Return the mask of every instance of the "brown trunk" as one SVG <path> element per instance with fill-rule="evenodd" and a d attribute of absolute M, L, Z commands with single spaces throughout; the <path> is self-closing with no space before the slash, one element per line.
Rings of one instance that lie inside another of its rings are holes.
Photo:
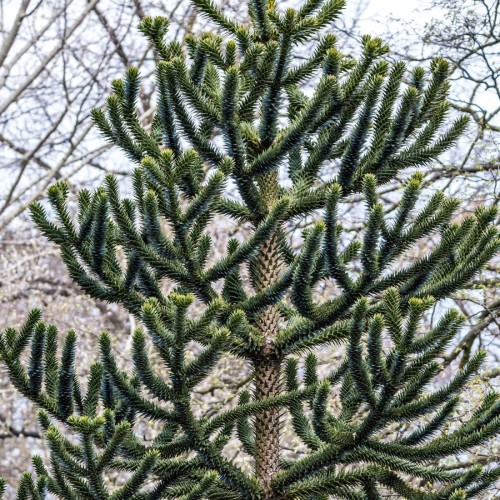
<path fill-rule="evenodd" d="M 271 486 L 271 481 L 279 469 L 280 447 L 280 419 L 279 410 L 272 409 L 265 412 L 258 414 L 255 419 L 255 443 L 256 447 L 255 466 L 255 474 L 263 489 L 266 500 L 279 499 L 273 492 Z M 280 390 L 280 363 L 276 358 L 270 357 L 265 357 L 255 363 L 255 373 L 256 399 L 265 399 L 278 394 Z"/>
<path fill-rule="evenodd" d="M 279 470 L 281 425 L 279 410 L 270 409 L 255 416 L 255 443 L 256 447 L 255 466 L 255 474 L 263 489 L 265 500 L 276 500 L 280 497 L 272 492 L 271 483 L 273 478 Z M 255 397 L 259 400 L 279 395 L 281 387 L 280 361 L 276 356 L 274 350 L 274 343 L 278 333 L 280 316 L 278 306 L 272 306 L 263 312 L 259 319 L 258 326 L 266 341 L 260 357 L 254 361 L 255 381 Z M 283 264 L 280 254 L 277 236 L 275 235 L 258 251 L 254 277 L 256 291 L 265 289 L 278 279 L 282 270 Z M 277 190 L 277 175 L 273 173 L 263 176 L 260 186 L 262 194 L 269 208 L 275 202 Z"/>

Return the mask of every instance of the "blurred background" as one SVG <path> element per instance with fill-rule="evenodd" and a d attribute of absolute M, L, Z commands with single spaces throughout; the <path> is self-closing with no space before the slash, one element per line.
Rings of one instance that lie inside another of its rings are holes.
<path fill-rule="evenodd" d="M 71 282 L 55 248 L 40 235 L 26 216 L 28 203 L 44 197 L 47 187 L 58 180 L 67 180 L 74 191 L 99 184 L 107 172 L 126 177 L 132 167 L 126 158 L 104 142 L 90 123 L 90 109 L 103 106 L 112 80 L 121 76 L 127 67 L 139 65 L 144 83 L 140 97 L 140 113 L 146 123 L 154 113 L 154 57 L 135 27 L 144 15 L 161 15 L 171 19 L 170 36 L 183 40 L 188 34 L 203 31 L 207 26 L 186 0 L 0 0 L 0 328 L 19 325 L 32 307 L 42 307 L 45 321 L 55 323 L 62 332 L 73 328 L 79 335 L 79 370 L 83 376 L 96 355 L 95 338 L 100 331 L 107 330 L 125 347 L 121 351 L 126 364 L 129 333 L 135 322 L 118 308 L 90 300 Z M 357 54 L 362 34 L 378 35 L 391 46 L 390 58 L 407 60 L 409 67 L 420 65 L 428 67 L 433 56 L 448 58 L 453 69 L 451 95 L 453 113 L 468 113 L 472 119 L 467 133 L 449 155 L 424 170 L 428 195 L 440 189 L 461 199 L 464 215 L 479 205 L 500 203 L 500 0 L 438 0 L 428 1 L 348 0 L 345 14 L 336 27 L 341 52 Z M 500 280 L 497 259 L 468 288 L 447 303 L 471 318 L 443 362 L 452 369 L 467 359 L 478 347 L 487 347 L 490 353 L 486 370 L 474 380 L 466 400 L 464 412 L 473 408 L 476 397 L 500 382 Z M 36 411 L 9 384 L 5 371 L 0 363 L 0 473 L 13 487 L 35 453 L 45 453 L 36 420 Z M 241 367 L 235 362 L 226 362 L 214 376 L 218 384 L 231 384 Z M 478 451 L 475 459 L 487 464 L 500 461 L 500 441 Z M 217 0 L 229 15 L 245 21 L 245 3 L 235 0 Z M 227 237 L 216 234 L 214 240 L 223 251 Z M 384 188 L 385 201 L 390 204 L 393 185 Z M 483 498 L 500 498 L 500 489 L 488 492 Z M 211 398 L 215 393 L 201 388 L 200 396 Z M 472 458 L 460 455 L 448 467 Z M 294 2 L 278 2 L 280 7 Z"/>

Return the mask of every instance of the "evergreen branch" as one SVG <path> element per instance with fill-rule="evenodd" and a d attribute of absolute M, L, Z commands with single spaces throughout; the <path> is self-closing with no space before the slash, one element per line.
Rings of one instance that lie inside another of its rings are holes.
<path fill-rule="evenodd" d="M 251 237 L 247 241 L 240 245 L 236 251 L 221 260 L 205 273 L 204 279 L 209 282 L 215 281 L 223 277 L 237 266 L 249 259 L 269 237 L 271 233 L 275 230 L 279 223 L 286 215 L 286 210 L 289 204 L 288 200 L 284 198 L 277 203 L 270 213 L 257 227 Z"/>
<path fill-rule="evenodd" d="M 154 420 L 158 420 L 168 422 L 175 420 L 172 413 L 163 409 L 157 405 L 141 397 L 136 389 L 125 378 L 118 368 L 111 350 L 111 339 L 107 333 L 103 333 L 100 337 L 100 347 L 103 366 L 105 367 L 106 373 L 110 376 L 114 386 L 120 394 L 125 403 L 130 402 L 137 411 Z"/>
<path fill-rule="evenodd" d="M 215 5 L 212 0 L 193 0 L 193 3 L 201 13 L 218 26 L 233 35 L 237 35 L 240 29 L 240 26 L 227 18 Z"/>
<path fill-rule="evenodd" d="M 335 81 L 334 77 L 324 77 L 319 84 L 315 94 L 311 99 L 307 106 L 290 126 L 281 132 L 276 138 L 273 144 L 262 153 L 249 165 L 248 170 L 252 176 L 264 174 L 276 168 L 288 152 L 291 146 L 301 142 L 309 126 L 318 114 L 326 100 L 330 97 Z"/>
<path fill-rule="evenodd" d="M 324 225 L 318 222 L 311 230 L 307 236 L 304 247 L 299 257 L 297 268 L 294 274 L 291 292 L 291 298 L 292 302 L 302 316 L 309 317 L 314 316 L 314 309 L 312 293 L 312 276 L 313 264 L 317 256 L 324 230 Z"/>

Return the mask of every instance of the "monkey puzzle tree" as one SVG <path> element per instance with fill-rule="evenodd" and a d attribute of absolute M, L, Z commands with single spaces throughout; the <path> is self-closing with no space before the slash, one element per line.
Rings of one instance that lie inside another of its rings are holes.
<path fill-rule="evenodd" d="M 438 192 L 425 202 L 421 201 L 422 177 L 415 167 L 428 165 L 455 142 L 467 125 L 462 117 L 443 130 L 447 114 L 447 62 L 434 60 L 429 78 L 421 67 L 408 72 L 402 63 L 390 64 L 382 58 L 388 50 L 379 39 L 364 37 L 359 61 L 338 51 L 333 34 L 322 34 L 334 21 L 343 6 L 343 0 L 307 0 L 299 9 L 280 12 L 272 0 L 254 0 L 249 3 L 251 25 L 241 25 L 228 18 L 209 0 L 192 1 L 224 34 L 188 38 L 186 53 L 177 41 L 166 42 L 167 20 L 147 17 L 139 27 L 157 51 L 157 110 L 149 129 L 139 123 L 136 105 L 140 82 L 138 69 L 129 68 L 123 80 L 116 80 L 105 111 L 95 110 L 93 117 L 102 134 L 138 165 L 132 173 L 133 198 L 120 197 L 117 181 L 111 176 L 95 192 L 80 191 L 76 219 L 71 216 L 68 187 L 60 182 L 49 189 L 49 200 L 58 222 L 52 223 L 40 203 L 32 204 L 31 215 L 44 234 L 59 247 L 70 275 L 90 297 L 120 304 L 142 323 L 132 336 L 133 374 L 119 368 L 109 333 L 100 335 L 101 361 L 92 366 L 83 391 L 75 375 L 75 332 L 68 332 L 58 358 L 56 327 L 43 324 L 39 310 L 33 311 L 21 330 L 7 329 L 0 338 L 0 353 L 16 388 L 40 407 L 39 419 L 51 452 L 50 468 L 34 458 L 35 475 L 24 474 L 17 498 L 43 499 L 47 492 L 64 499 L 248 498 L 253 499 L 379 499 L 387 491 L 409 499 L 472 499 L 500 477 L 500 468 L 469 467 L 458 472 L 439 469 L 439 460 L 486 442 L 500 430 L 500 402 L 497 393 L 488 393 L 470 418 L 446 432 L 440 432 L 456 409 L 461 391 L 484 360 L 484 351 L 471 358 L 445 385 L 429 389 L 442 369 L 439 358 L 464 321 L 455 310 L 447 311 L 433 327 L 422 328 L 427 310 L 460 288 L 498 251 L 499 239 L 493 224 L 495 209 L 481 208 L 458 223 L 452 222 L 459 203 Z M 191 392 L 228 353 L 240 357 L 252 367 L 252 390 L 241 389 L 238 403 L 201 416 Z M 208 225 L 214 216 L 230 218 L 244 226 L 246 237 L 230 239 L 223 259 L 213 259 Z M 356 197 L 364 199 L 364 230 L 348 235 L 338 211 Z M 396 179 L 406 168 L 414 171 L 402 184 L 396 208 L 385 206 L 379 196 L 380 186 Z M 315 351 L 333 344 L 344 350 L 343 360 L 330 364 L 328 373 L 319 373 Z M 228 458 L 224 447 L 236 437 L 253 464 L 252 475 Z M 304 445 L 299 457 L 286 455 L 281 436 L 286 421 Z M 152 442 L 145 442 L 133 428 L 144 419 L 157 422 L 161 430 Z M 309 219 L 299 251 L 291 243 L 292 221 Z M 433 242 L 426 255 L 412 261 L 404 256 L 425 238 Z M 321 301 L 317 287 L 328 282 L 332 296 Z M 121 472 L 125 478 L 113 488 L 108 478 Z M 162 286 L 168 280 L 176 289 L 167 295 Z"/>

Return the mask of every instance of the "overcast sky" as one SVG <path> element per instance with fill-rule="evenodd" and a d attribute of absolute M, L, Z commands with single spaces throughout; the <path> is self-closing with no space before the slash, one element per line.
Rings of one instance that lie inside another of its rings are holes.
<path fill-rule="evenodd" d="M 387 25 L 390 18 L 400 19 L 404 22 L 411 22 L 421 26 L 435 14 L 436 10 L 429 11 L 429 0 L 370 0 L 362 16 L 363 20 L 362 28 L 373 35 L 374 31 L 381 36 L 387 29 Z M 347 10 L 356 8 L 356 4 L 359 4 L 354 0 L 347 0 Z"/>
<path fill-rule="evenodd" d="M 424 2 L 415 0 L 371 0 L 370 4 L 366 13 L 368 16 L 373 15 L 375 16 L 392 15 L 396 17 L 406 17 L 420 6 L 424 5 L 428 2 Z M 348 5 L 354 3 L 348 1 Z"/>

